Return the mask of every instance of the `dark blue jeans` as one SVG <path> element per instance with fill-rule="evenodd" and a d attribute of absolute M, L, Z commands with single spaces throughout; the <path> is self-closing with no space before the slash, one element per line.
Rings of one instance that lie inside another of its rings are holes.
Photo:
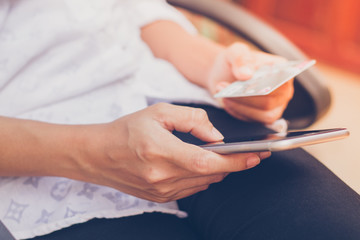
<path fill-rule="evenodd" d="M 345 184 L 322 164 L 310 155 L 301 149 L 273 153 L 272 157 L 263 161 L 259 166 L 249 170 L 231 174 L 221 182 L 211 185 L 209 189 L 178 201 L 179 207 L 190 214 L 188 218 L 180 219 L 174 216 L 160 213 L 153 213 L 117 219 L 95 219 L 86 223 L 78 224 L 42 237 L 34 238 L 38 240 L 101 239 L 138 240 L 184 239 L 223 240 L 239 239 L 243 240 L 254 239 L 268 240 L 275 239 L 293 240 L 316 239 L 333 239 L 360 240 L 360 196 Z M 270 131 L 259 124 L 241 122 L 229 116 L 221 110 L 205 106 L 200 106 L 208 111 L 209 117 L 216 127 L 226 136 L 260 134 Z M 187 134 L 176 134 L 189 143 L 198 141 Z"/>

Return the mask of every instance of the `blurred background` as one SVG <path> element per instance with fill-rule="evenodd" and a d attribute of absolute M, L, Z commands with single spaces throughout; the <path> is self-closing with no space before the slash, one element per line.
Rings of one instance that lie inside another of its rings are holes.
<path fill-rule="evenodd" d="M 360 8 L 360 1 L 356 0 L 344 0 L 340 1 L 336 0 L 295 0 L 291 1 L 283 0 L 236 0 L 235 2 L 245 7 L 266 21 L 274 26 L 284 34 L 298 46 L 310 55 L 325 63 L 329 64 L 360 74 L 360 16 L 358 12 Z"/>
<path fill-rule="evenodd" d="M 360 194 L 360 16 L 358 12 L 360 8 L 360 1 L 356 0 L 294 0 L 290 1 L 284 0 L 236 0 L 235 2 L 245 7 L 250 11 L 272 25 L 281 32 L 301 49 L 310 57 L 318 61 L 317 66 L 321 71 L 330 87 L 333 100 L 330 110 L 320 121 L 314 124 L 311 128 L 347 127 L 352 134 L 349 138 L 341 141 L 312 146 L 306 148 L 351 187 Z"/>
<path fill-rule="evenodd" d="M 343 180 L 347 184 L 360 194 L 360 16 L 357 12 L 360 8 L 360 1 L 356 0 L 294 0 L 290 1 L 286 0 L 217 0 L 232 2 L 243 7 L 266 22 L 274 27 L 301 49 L 309 58 L 317 60 L 317 66 L 329 87 L 332 95 L 332 104 L 329 111 L 318 121 L 310 127 L 310 129 L 340 127 L 345 127 L 349 129 L 351 134 L 349 138 L 339 141 L 311 146 L 305 148 Z M 202 34 L 223 44 L 228 45 L 235 41 L 243 41 L 226 29 L 203 17 L 185 12 Z"/>

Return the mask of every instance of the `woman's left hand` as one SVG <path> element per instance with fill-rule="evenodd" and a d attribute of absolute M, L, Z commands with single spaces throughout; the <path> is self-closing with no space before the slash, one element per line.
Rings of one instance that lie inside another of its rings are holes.
<path fill-rule="evenodd" d="M 209 74 L 207 83 L 207 87 L 211 94 L 215 94 L 230 84 L 235 81 L 244 81 L 250 79 L 258 67 L 265 64 L 271 64 L 283 62 L 287 61 L 282 57 L 250 49 L 248 46 L 242 43 L 235 43 L 221 51 L 218 55 Z M 220 99 L 221 104 L 228 113 L 239 119 L 247 121 L 256 121 L 266 124 L 270 124 L 279 119 L 282 115 L 292 97 L 294 92 L 293 81 L 289 81 L 270 94 L 263 96 L 248 97 L 228 98 L 224 98 Z"/>

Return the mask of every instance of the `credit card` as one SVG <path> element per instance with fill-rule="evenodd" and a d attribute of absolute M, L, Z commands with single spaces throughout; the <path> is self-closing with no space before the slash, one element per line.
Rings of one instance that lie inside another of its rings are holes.
<path fill-rule="evenodd" d="M 260 96 L 269 94 L 291 79 L 315 64 L 317 62 L 314 60 L 308 60 L 304 61 L 288 61 L 284 63 L 275 64 L 271 65 L 265 65 L 258 68 L 251 79 L 244 81 L 238 81 L 234 82 L 214 95 L 214 97 L 219 98 L 242 97 L 256 96 Z"/>

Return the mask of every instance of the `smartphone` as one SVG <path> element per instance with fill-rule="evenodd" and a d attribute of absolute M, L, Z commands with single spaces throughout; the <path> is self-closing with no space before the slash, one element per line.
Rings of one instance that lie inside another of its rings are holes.
<path fill-rule="evenodd" d="M 349 131 L 345 128 L 335 128 L 331 129 L 327 129 L 306 131 L 292 131 L 284 133 L 277 133 L 258 136 L 243 137 L 237 138 L 225 139 L 221 142 L 210 143 L 203 145 L 199 145 L 203 148 L 220 154 L 226 154 L 246 152 L 277 151 L 282 151 L 301 147 L 305 146 L 310 145 L 332 141 L 342 139 L 350 135 Z"/>

